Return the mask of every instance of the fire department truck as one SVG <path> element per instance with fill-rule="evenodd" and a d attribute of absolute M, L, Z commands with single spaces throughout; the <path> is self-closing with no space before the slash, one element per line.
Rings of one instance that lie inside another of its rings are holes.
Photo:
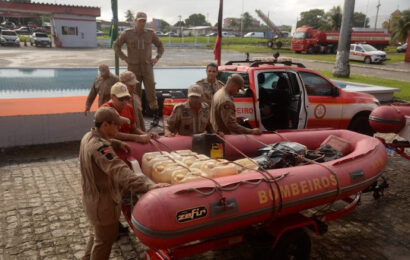
<path fill-rule="evenodd" d="M 296 29 L 291 42 L 291 50 L 299 53 L 305 51 L 309 54 L 316 53 L 336 53 L 339 37 L 339 31 L 321 31 L 308 26 L 303 26 Z M 384 30 L 379 30 L 364 28 L 352 28 L 351 43 L 365 43 L 370 44 L 382 50 L 389 45 L 390 39 L 390 35 Z"/>
<path fill-rule="evenodd" d="M 347 129 L 366 134 L 372 135 L 373 131 L 368 122 L 369 113 L 378 106 L 379 102 L 375 97 L 369 94 L 345 91 L 324 76 L 312 70 L 308 69 L 301 63 L 295 63 L 288 59 L 280 59 L 276 58 L 270 59 L 260 59 L 237 61 L 230 61 L 219 67 L 218 79 L 225 83 L 231 74 L 236 73 L 242 76 L 245 82 L 244 90 L 234 97 L 236 108 L 236 115 L 245 126 L 258 127 L 266 131 L 274 131 L 280 129 L 326 128 Z M 186 101 L 186 98 L 165 98 L 163 108 L 164 124 L 172 112 L 174 105 Z"/>

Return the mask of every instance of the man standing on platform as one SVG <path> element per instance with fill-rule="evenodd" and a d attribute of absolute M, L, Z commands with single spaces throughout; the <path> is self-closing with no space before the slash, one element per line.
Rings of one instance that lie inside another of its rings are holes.
<path fill-rule="evenodd" d="M 150 109 L 154 112 L 154 117 L 151 125 L 154 126 L 158 125 L 159 117 L 160 113 L 155 90 L 155 85 L 153 67 L 161 57 L 164 51 L 163 44 L 155 33 L 154 31 L 145 28 L 147 17 L 146 13 L 142 12 L 138 12 L 135 21 L 136 26 L 133 28 L 125 30 L 114 43 L 113 47 L 116 54 L 128 64 L 128 70 L 134 72 L 139 82 L 143 82 L 146 96 Z M 152 59 L 152 43 L 157 47 L 157 55 Z M 137 92 L 141 99 L 142 95 L 141 83 L 137 88 L 136 92 Z M 124 43 L 127 47 L 127 56 L 121 49 Z"/>
<path fill-rule="evenodd" d="M 99 73 L 96 77 L 88 95 L 85 107 L 85 116 L 89 112 L 92 105 L 97 95 L 99 96 L 98 107 L 110 100 L 111 93 L 111 87 L 118 81 L 118 77 L 110 72 L 109 67 L 102 63 L 99 67 Z"/>

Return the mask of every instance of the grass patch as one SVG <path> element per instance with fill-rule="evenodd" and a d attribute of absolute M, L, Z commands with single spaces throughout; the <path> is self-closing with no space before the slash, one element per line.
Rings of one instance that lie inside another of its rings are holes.
<path fill-rule="evenodd" d="M 371 77 L 355 74 L 350 74 L 350 78 L 338 78 L 334 77 L 331 71 L 323 70 L 315 70 L 327 77 L 331 79 L 360 83 L 388 87 L 396 88 L 400 89 L 400 92 L 394 94 L 395 97 L 401 99 L 405 100 L 410 101 L 410 82 L 395 80 L 387 79 L 383 78 Z"/>

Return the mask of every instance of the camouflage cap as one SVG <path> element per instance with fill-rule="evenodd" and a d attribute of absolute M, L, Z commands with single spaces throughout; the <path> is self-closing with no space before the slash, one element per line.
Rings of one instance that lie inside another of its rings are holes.
<path fill-rule="evenodd" d="M 136 19 L 137 21 L 142 20 L 147 20 L 147 17 L 146 13 L 142 12 L 138 12 L 136 15 Z"/>
<path fill-rule="evenodd" d="M 130 95 L 126 86 L 126 85 L 120 82 L 116 82 L 111 88 L 111 95 L 115 95 L 118 98 L 126 97 L 126 96 L 130 97 Z"/>
<path fill-rule="evenodd" d="M 201 97 L 203 94 L 202 87 L 196 84 L 192 85 L 188 88 L 188 97 L 193 96 Z"/>
<path fill-rule="evenodd" d="M 100 107 L 96 112 L 94 116 L 94 119 L 95 123 L 111 122 L 116 124 L 117 125 L 126 124 L 130 124 L 130 120 L 127 118 L 120 116 L 116 110 L 114 108 L 110 107 Z"/>
<path fill-rule="evenodd" d="M 136 79 L 136 78 L 135 74 L 131 71 L 125 71 L 119 75 L 119 80 L 123 83 L 127 85 L 129 85 L 134 86 L 140 82 Z"/>

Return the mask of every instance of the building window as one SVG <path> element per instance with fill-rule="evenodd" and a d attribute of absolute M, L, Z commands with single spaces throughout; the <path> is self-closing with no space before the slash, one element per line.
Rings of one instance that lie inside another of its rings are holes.
<path fill-rule="evenodd" d="M 60 27 L 62 28 L 62 35 L 78 35 L 78 27 L 73 27 L 65 26 Z"/>

